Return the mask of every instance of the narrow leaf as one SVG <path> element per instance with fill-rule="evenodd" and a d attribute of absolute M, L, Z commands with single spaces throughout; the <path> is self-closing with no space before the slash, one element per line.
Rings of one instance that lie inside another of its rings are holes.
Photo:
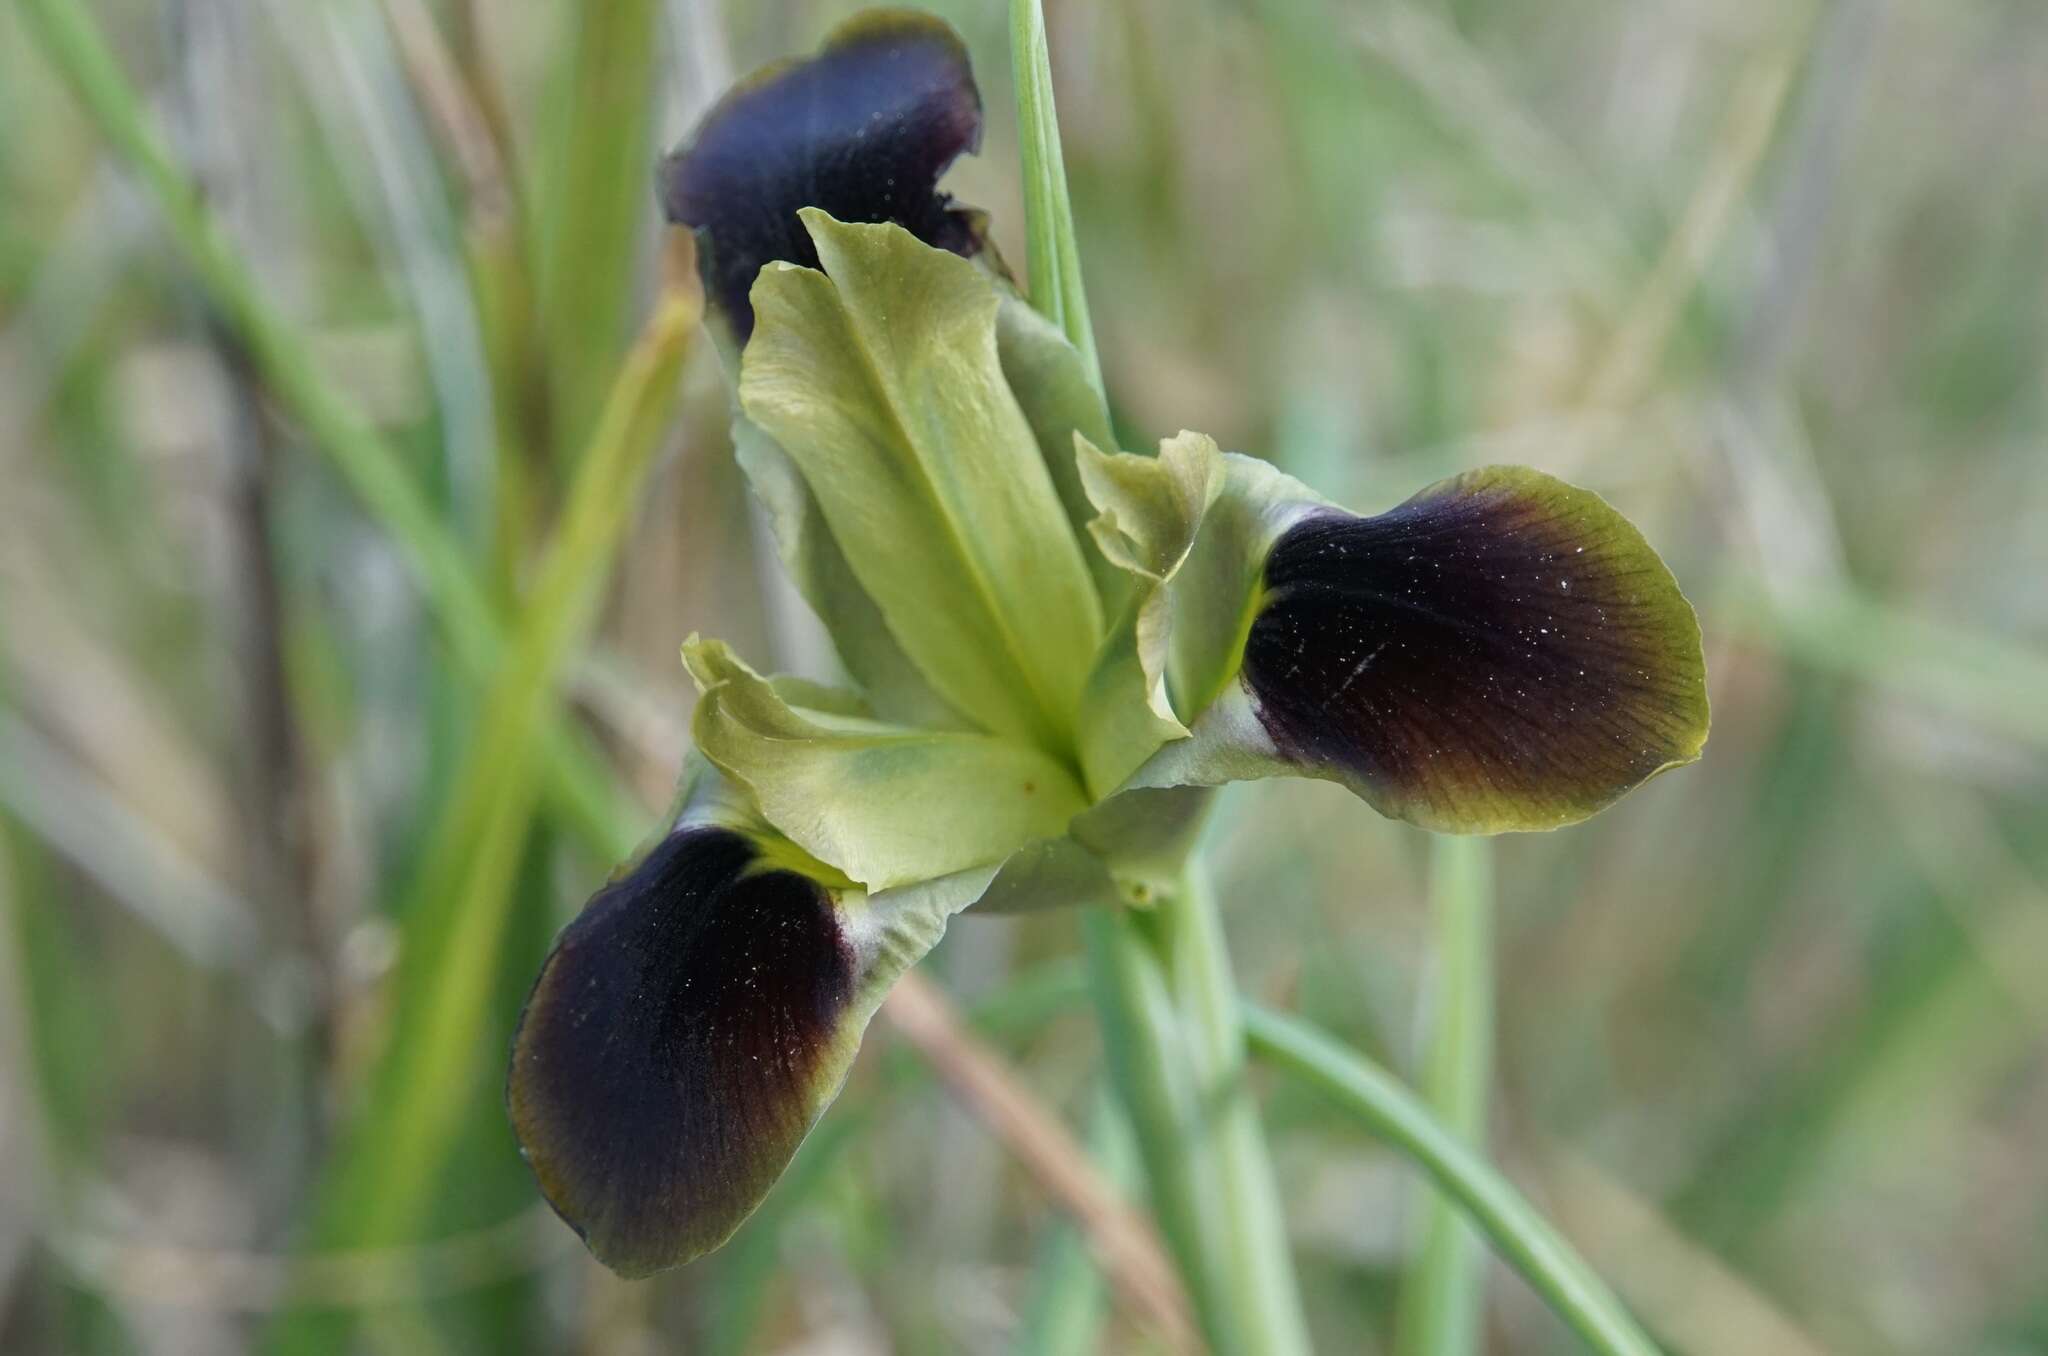
<path fill-rule="evenodd" d="M 1657 1349 L 1598 1275 L 1504 1177 L 1435 1119 L 1419 1098 L 1386 1072 L 1326 1034 L 1295 1018 L 1246 1004 L 1246 1033 L 1254 1052 L 1287 1069 L 1326 1094 L 1415 1163 L 1487 1234 L 1497 1248 L 1597 1356 L 1657 1356 Z"/>
<path fill-rule="evenodd" d="M 1024 182 L 1030 298 L 1032 305 L 1061 329 L 1080 354 L 1097 390 L 1103 389 L 1103 379 L 1085 294 L 1058 123 L 1043 14 L 1039 0 L 1012 0 L 1010 11 L 1012 58 Z"/>

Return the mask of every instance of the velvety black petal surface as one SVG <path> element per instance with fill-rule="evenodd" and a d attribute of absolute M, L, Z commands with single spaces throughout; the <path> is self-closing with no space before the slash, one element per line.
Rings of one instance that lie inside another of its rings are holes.
<path fill-rule="evenodd" d="M 762 265 L 777 259 L 817 268 L 817 254 L 796 213 L 812 205 L 843 222 L 898 223 L 929 245 L 971 255 L 979 246 L 971 214 L 954 209 L 934 185 L 954 159 L 978 146 L 982 110 L 964 44 L 943 21 L 910 11 L 882 10 L 861 15 L 837 29 L 814 57 L 768 68 L 732 91 L 706 116 L 688 143 L 667 158 L 662 171 L 663 200 L 670 220 L 697 228 L 708 293 L 726 312 L 741 343 L 752 333 L 753 319 L 748 294 Z"/>
<path fill-rule="evenodd" d="M 1585 818 L 1652 774 L 1697 757 L 1708 727 L 1698 622 L 1667 569 L 1628 522 L 1596 496 L 1530 470 L 1494 467 L 1440 483 L 1386 514 L 1370 518 L 1319 510 L 1293 526 L 1276 542 L 1263 572 L 1267 595 L 1248 635 L 1242 674 L 1260 722 L 1283 756 L 1301 764 L 1334 769 L 1384 812 L 1438 830 L 1484 832 L 1552 827 Z"/>
<path fill-rule="evenodd" d="M 597 894 L 559 939 L 534 987 L 516 1036 L 507 1098 L 515 1131 L 548 1201 L 608 1267 L 635 1277 L 688 1260 L 722 1243 L 759 1203 L 835 1090 L 842 1019 L 853 997 L 856 966 L 824 888 L 801 874 L 759 868 L 756 847 L 742 835 L 721 828 L 678 829 L 638 866 Z"/>

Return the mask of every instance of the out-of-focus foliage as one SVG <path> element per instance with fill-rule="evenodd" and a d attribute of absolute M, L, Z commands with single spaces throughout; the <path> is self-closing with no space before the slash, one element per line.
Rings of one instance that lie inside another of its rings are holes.
<path fill-rule="evenodd" d="M 1706 758 L 1579 829 L 1500 845 L 1495 1154 L 1671 1348 L 1688 1351 L 2023 1352 L 2048 1346 L 2048 595 L 2048 11 L 2020 0 L 1513 4 L 1508 0 L 1111 0 L 1049 5 L 1054 67 L 1093 316 L 1125 446 L 1198 427 L 1368 509 L 1465 467 L 1514 460 L 1598 489 L 1645 529 L 1703 613 L 1716 719 Z M 502 895 L 484 1027 L 445 1107 L 451 1160 L 375 1225 L 350 1220 L 331 1155 L 374 1194 L 416 1170 L 359 1133 L 388 1037 L 437 980 L 402 959 L 450 916 L 419 893 L 465 804 L 483 691 L 415 594 L 393 540 L 274 401 L 9 7 L 0 11 L 0 1163 L 0 1350 L 229 1351 L 346 1332 L 372 1351 L 989 1351 L 1072 1330 L 1077 1264 L 1041 1189 L 890 1039 L 875 1040 L 789 1176 L 726 1251 L 647 1284 L 611 1280 L 536 1201 L 496 1096 L 507 1031 L 548 937 L 598 882 L 613 853 L 551 795 L 494 830 Z M 500 6 L 462 0 L 101 0 L 91 6 L 274 306 L 306 337 L 320 372 L 398 453 L 512 628 L 529 612 L 610 384 L 662 276 L 651 164 L 737 70 L 810 46 L 853 5 L 792 0 Z M 644 483 L 593 640 L 572 656 L 560 704 L 638 791 L 644 831 L 665 805 L 693 698 L 675 651 L 693 629 L 823 676 L 816 630 L 781 591 L 732 462 L 715 353 L 695 346 L 667 448 Z M 1230 792 L 1214 846 L 1239 977 L 1412 1074 L 1432 984 L 1422 838 L 1327 786 L 1275 783 Z M 1266 1104 L 1319 1350 L 1383 1351 L 1422 1197 L 1411 1173 L 1311 1093 L 1274 1080 Z M 963 919 L 930 964 L 1038 1095 L 1080 1128 L 1094 1105 L 1100 1051 L 1074 976 L 1074 919 Z M 948 0 L 986 90 L 990 135 L 947 181 L 1025 259 L 1003 4 Z M 1485 1323 L 1493 1351 L 1570 1351 L 1556 1319 L 1497 1268 Z M 1114 1308 L 1102 1349 L 1138 1344 Z"/>

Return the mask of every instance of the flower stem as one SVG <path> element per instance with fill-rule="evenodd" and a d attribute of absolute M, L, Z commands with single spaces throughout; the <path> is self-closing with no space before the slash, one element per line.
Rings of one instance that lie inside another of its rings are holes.
<path fill-rule="evenodd" d="M 1440 977 L 1424 1083 L 1425 1094 L 1446 1130 L 1483 1153 L 1493 1014 L 1491 845 L 1486 838 L 1440 835 L 1433 838 L 1432 905 L 1437 931 Z M 1402 1292 L 1398 1350 L 1402 1356 L 1466 1356 L 1479 1349 L 1483 1296 L 1483 1275 L 1477 1238 L 1447 1198 L 1430 1192 L 1419 1254 Z"/>
<path fill-rule="evenodd" d="M 1264 1353 L 1308 1352 L 1309 1346 L 1279 1198 L 1257 1103 L 1250 1081 L 1240 1000 L 1230 968 L 1225 934 L 1206 866 L 1198 857 L 1189 864 L 1180 893 L 1160 903 L 1152 920 L 1162 936 L 1172 988 L 1179 1007 L 1195 1080 L 1193 1109 L 1216 1164 L 1215 1187 L 1221 1198 L 1223 1242 L 1235 1309 L 1245 1325 L 1252 1350 Z"/>
<path fill-rule="evenodd" d="M 1062 330 L 1081 354 L 1098 392 L 1104 385 L 1084 289 L 1056 113 L 1044 19 L 1040 0 L 1011 0 L 1010 15 L 1012 65 L 1018 114 L 1026 219 L 1029 302 Z"/>
<path fill-rule="evenodd" d="M 1308 1343 L 1257 1107 L 1245 1082 L 1244 1036 L 1220 920 L 1205 872 L 1197 861 L 1189 865 L 1181 888 L 1146 914 L 1092 911 L 1085 923 L 1093 987 L 1114 1082 L 1136 1134 L 1155 1212 L 1178 1262 L 1210 1345 L 1220 1355 L 1307 1353 Z M 1024 178 L 1030 299 L 1081 351 L 1099 393 L 1104 388 L 1085 296 L 1059 134 L 1041 0 L 1011 0 L 1011 38 Z"/>
<path fill-rule="evenodd" d="M 1195 1095 L 1190 1060 L 1164 970 L 1135 917 L 1091 909 L 1083 918 L 1092 989 L 1111 1080 L 1134 1131 L 1155 1217 L 1180 1269 L 1202 1329 L 1218 1353 L 1240 1348 L 1234 1316 L 1224 1301 L 1227 1285 L 1206 1159 L 1195 1115 Z"/>
<path fill-rule="evenodd" d="M 1308 1352 L 1309 1348 L 1258 1109 L 1246 1079 L 1245 1038 L 1218 914 L 1201 865 L 1191 864 L 1183 888 L 1147 913 L 1093 911 L 1085 921 L 1094 991 L 1114 1083 L 1135 1130 L 1156 1216 L 1184 1276 L 1210 1346 L 1219 1354 Z"/>
<path fill-rule="evenodd" d="M 1420 1098 L 1392 1075 L 1318 1029 L 1299 1019 L 1247 1005 L 1243 1016 L 1252 1050 L 1312 1083 L 1430 1175 L 1434 1181 L 1493 1242 L 1495 1246 L 1597 1356 L 1656 1356 L 1657 1349 L 1598 1275 L 1512 1185 L 1467 1144 L 1440 1124 Z"/>

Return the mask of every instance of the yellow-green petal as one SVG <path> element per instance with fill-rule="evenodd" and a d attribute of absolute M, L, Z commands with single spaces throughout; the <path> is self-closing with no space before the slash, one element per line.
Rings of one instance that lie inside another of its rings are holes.
<path fill-rule="evenodd" d="M 1072 747 L 1075 708 L 1103 627 L 1099 598 L 1034 435 L 1003 377 L 994 336 L 999 297 L 993 283 L 970 262 L 920 243 L 897 226 L 846 225 L 811 210 L 804 213 L 825 272 L 771 264 L 754 287 L 756 331 L 743 356 L 740 395 L 745 410 L 799 468 L 848 563 L 896 640 L 941 698 L 985 728 L 1057 750 Z"/>
<path fill-rule="evenodd" d="M 1175 617 L 1171 583 L 1196 541 L 1200 527 L 1223 484 L 1223 459 L 1212 439 L 1186 432 L 1162 443 L 1158 456 L 1105 453 L 1077 434 L 1076 443 L 1078 476 L 1096 512 L 1088 528 L 1101 556 L 1135 585 L 1092 670 L 1082 720 L 1082 759 L 1090 790 L 1098 797 L 1110 794 L 1162 744 L 1188 735 L 1169 697 L 1167 672 Z"/>
<path fill-rule="evenodd" d="M 703 692 L 693 722 L 698 749 L 744 790 L 766 820 L 797 845 L 871 890 L 888 890 L 999 862 L 1028 843 L 1060 836 L 1088 801 L 1068 767 L 1031 744 L 988 734 L 897 725 L 849 713 L 847 706 L 794 705 L 803 694 L 757 675 L 719 643 L 691 639 L 684 654 Z"/>

